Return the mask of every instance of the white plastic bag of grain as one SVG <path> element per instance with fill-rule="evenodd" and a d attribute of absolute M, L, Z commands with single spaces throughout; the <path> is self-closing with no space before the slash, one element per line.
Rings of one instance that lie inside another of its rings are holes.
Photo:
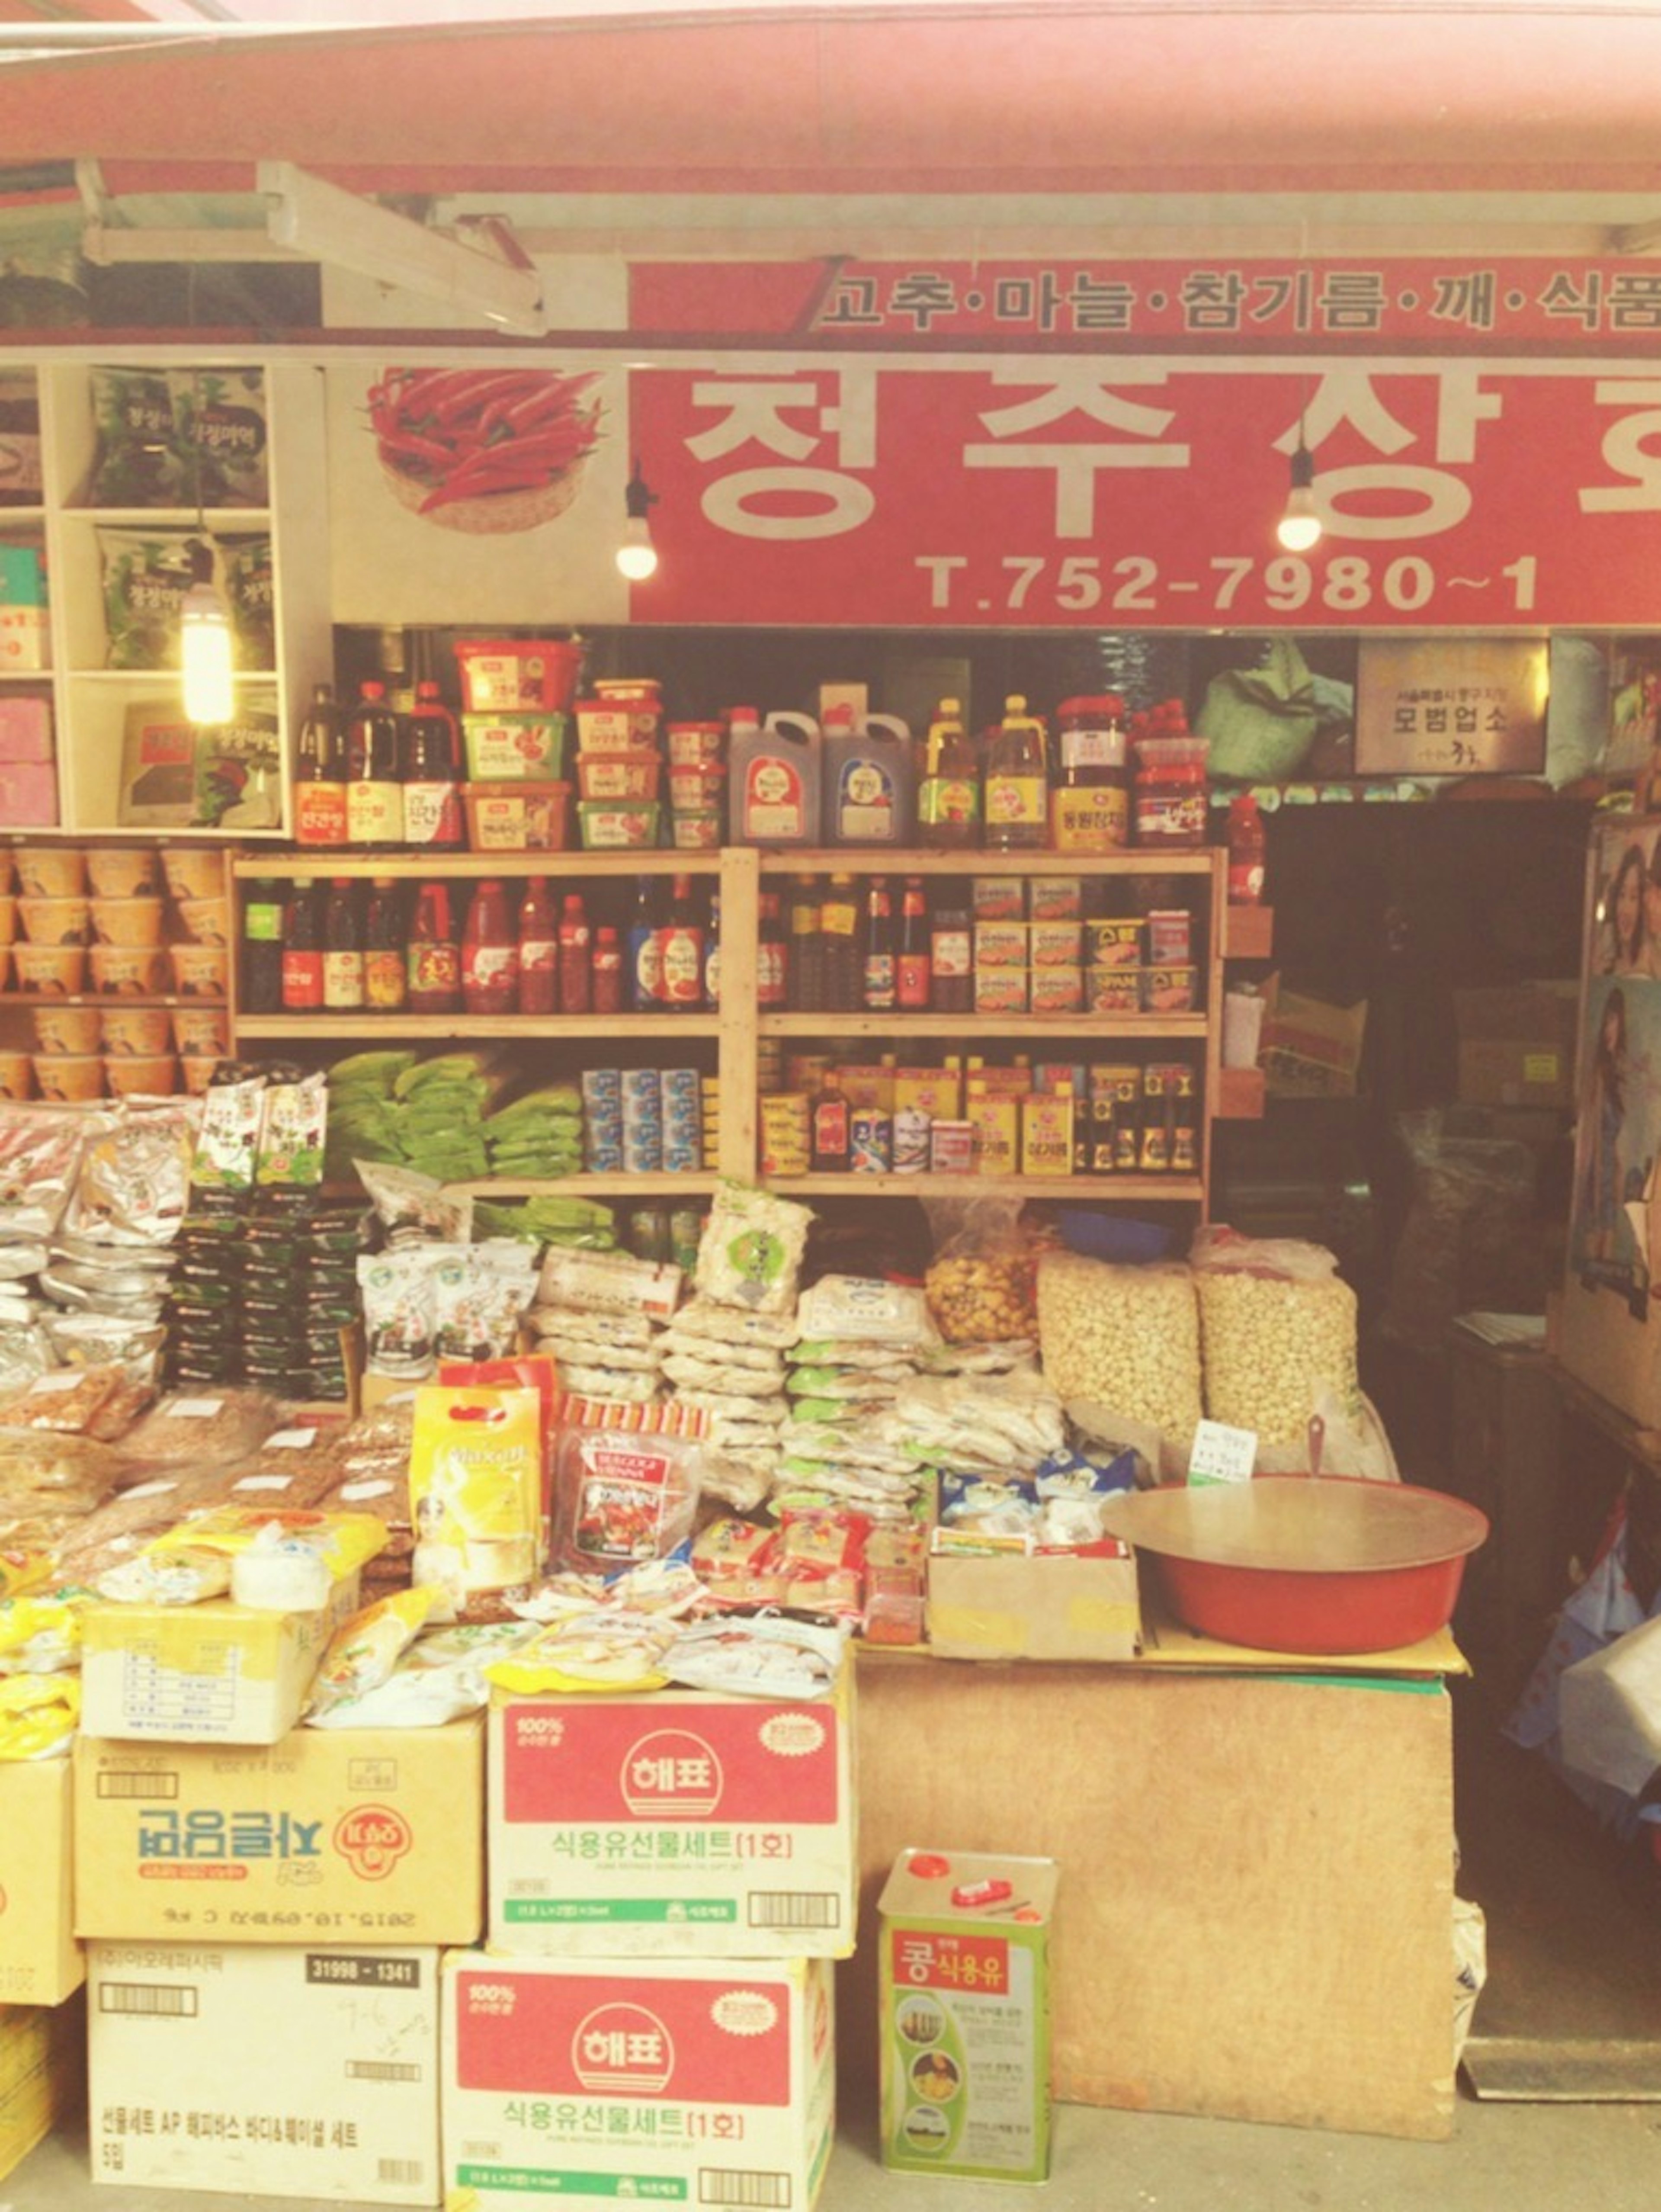
<path fill-rule="evenodd" d="M 752 1313 L 782 1316 L 795 1310 L 800 1268 L 813 1212 L 808 1207 L 735 1182 L 724 1182 L 718 1187 L 700 1240 L 694 1272 L 694 1286 L 703 1298 Z"/>
<path fill-rule="evenodd" d="M 1038 1266 L 1037 1299 L 1040 1361 L 1045 1376 L 1061 1400 L 1085 1399 L 1155 1431 L 1185 1449 L 1201 1414 L 1199 1327 L 1190 1269 L 1179 1262 L 1123 1267 L 1064 1250 L 1043 1254 Z"/>
<path fill-rule="evenodd" d="M 1306 1445 L 1312 1418 L 1318 1413 L 1350 1425 L 1360 1422 L 1361 1404 L 1357 1372 L 1355 1295 L 1338 1277 L 1336 1256 L 1318 1245 L 1296 1240 L 1252 1240 L 1223 1226 L 1199 1230 L 1191 1253 L 1200 1316 L 1206 1415 L 1213 1420 L 1255 1432 L 1264 1449 Z"/>

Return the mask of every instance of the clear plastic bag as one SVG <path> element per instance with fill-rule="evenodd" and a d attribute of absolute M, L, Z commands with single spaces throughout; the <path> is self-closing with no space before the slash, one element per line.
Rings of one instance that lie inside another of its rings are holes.
<path fill-rule="evenodd" d="M 1355 1293 L 1338 1276 L 1337 1257 L 1323 1247 L 1299 1240 L 1253 1240 L 1220 1225 L 1198 1231 L 1191 1253 L 1200 1316 L 1205 1406 L 1209 1419 L 1256 1433 L 1262 1454 L 1281 1449 L 1306 1453 L 1312 1420 L 1321 1418 L 1336 1448 L 1342 1431 L 1359 1431 L 1362 1408 L 1357 1370 L 1357 1304 Z"/>

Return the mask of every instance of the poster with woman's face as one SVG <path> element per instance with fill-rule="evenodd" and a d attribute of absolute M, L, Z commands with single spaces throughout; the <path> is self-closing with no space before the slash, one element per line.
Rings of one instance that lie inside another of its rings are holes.
<path fill-rule="evenodd" d="M 1661 1420 L 1661 823 L 1648 817 L 1601 823 L 1593 835 L 1579 1059 L 1574 1172 L 1561 1345 L 1563 1364 L 1633 1419 L 1650 1426 Z"/>

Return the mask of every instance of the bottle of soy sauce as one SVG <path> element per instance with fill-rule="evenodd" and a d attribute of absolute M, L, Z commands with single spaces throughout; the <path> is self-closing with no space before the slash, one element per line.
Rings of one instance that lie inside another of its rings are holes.
<path fill-rule="evenodd" d="M 283 1008 L 282 983 L 284 926 L 284 906 L 275 881 L 262 878 L 250 885 L 244 909 L 239 996 L 245 1012 L 270 1015 Z"/>

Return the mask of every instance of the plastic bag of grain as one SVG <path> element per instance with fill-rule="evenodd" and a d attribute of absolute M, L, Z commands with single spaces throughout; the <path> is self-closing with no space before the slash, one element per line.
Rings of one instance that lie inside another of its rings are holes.
<path fill-rule="evenodd" d="M 1037 1310 L 1040 1358 L 1045 1376 L 1062 1401 L 1088 1400 L 1185 1447 L 1202 1413 L 1199 1328 L 1192 1279 L 1187 1267 L 1175 1262 L 1122 1267 L 1067 1251 L 1050 1251 L 1040 1257 L 1037 1273 Z"/>
<path fill-rule="evenodd" d="M 1312 1417 L 1359 1423 L 1362 1410 L 1357 1372 L 1355 1295 L 1338 1276 L 1336 1255 L 1318 1245 L 1296 1240 L 1253 1240 L 1221 1225 L 1199 1231 L 1191 1252 L 1200 1319 L 1206 1416 L 1214 1420 L 1255 1432 L 1263 1450 L 1305 1446 Z"/>

